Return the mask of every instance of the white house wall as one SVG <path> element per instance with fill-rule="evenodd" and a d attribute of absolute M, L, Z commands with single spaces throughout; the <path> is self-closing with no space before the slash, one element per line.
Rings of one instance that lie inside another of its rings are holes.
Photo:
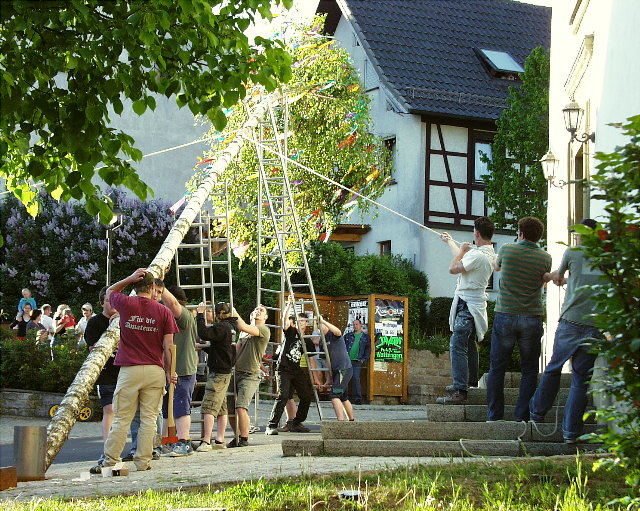
<path fill-rule="evenodd" d="M 398 183 L 388 187 L 381 199 L 381 203 L 422 224 L 424 220 L 426 133 L 427 125 L 419 116 L 403 113 L 397 113 L 389 109 L 387 93 L 377 79 L 379 87 L 369 91 L 371 99 L 370 109 L 373 122 L 372 131 L 383 138 L 395 136 L 396 148 L 394 177 Z M 452 257 L 448 248 L 438 236 L 381 209 L 376 217 L 374 213 L 363 214 L 357 210 L 342 221 L 349 224 L 369 224 L 372 230 L 361 237 L 361 242 L 350 244 L 358 254 L 379 254 L 381 241 L 391 241 L 391 251 L 413 261 L 416 267 L 429 275 L 430 296 L 453 296 L 456 279 L 447 272 Z M 366 65 L 368 71 L 374 67 L 364 64 L 367 58 L 361 45 L 354 45 L 355 37 L 352 28 L 343 16 L 340 21 L 335 32 L 335 37 L 349 53 L 361 76 Z M 442 131 L 448 151 L 467 152 L 468 129 L 457 126 L 443 124 Z M 429 201 L 433 209 L 453 213 L 450 188 L 434 187 Z M 467 182 L 467 157 L 448 156 L 453 182 Z M 439 157 L 440 163 L 434 163 L 438 155 L 432 155 L 431 170 L 431 179 L 447 180 L 443 157 Z M 448 230 L 457 241 L 472 241 L 472 232 L 453 229 Z M 455 190 L 460 207 L 466 207 L 466 190 Z M 508 241 L 513 241 L 513 236 L 496 235 L 497 247 Z M 483 194 L 474 192 L 473 214 L 482 215 L 475 203 Z M 439 139 L 432 125 L 435 135 L 430 137 L 433 148 L 439 149 Z M 442 222 L 451 222 L 451 218 L 443 218 Z M 495 299 L 495 292 L 490 292 L 491 299 Z M 370 75 L 367 82 L 373 83 Z"/>
<path fill-rule="evenodd" d="M 619 130 L 609 124 L 622 122 L 629 117 L 640 113 L 640 96 L 637 85 L 640 81 L 640 67 L 637 56 L 640 45 L 640 2 L 633 0 L 573 0 L 553 3 L 550 99 L 550 148 L 559 160 L 557 172 L 559 179 L 568 179 L 569 158 L 567 146 L 570 137 L 564 126 L 562 108 L 573 98 L 585 111 L 585 117 L 579 132 L 595 132 L 595 143 L 584 144 L 586 175 L 593 174 L 597 161 L 592 157 L 597 152 L 611 152 L 625 141 Z M 549 187 L 548 229 L 549 251 L 552 255 L 554 267 L 558 266 L 565 248 L 561 243 L 569 242 L 569 215 L 571 200 L 567 188 Z M 550 356 L 560 306 L 564 297 L 561 289 L 550 285 L 547 306 L 548 327 L 545 342 L 545 359 Z M 602 219 L 604 213 L 601 202 L 590 201 L 588 213 L 592 218 Z M 573 154 L 580 149 L 580 143 L 574 142 L 571 149 Z M 569 20 L 577 5 L 576 15 L 573 24 Z"/>

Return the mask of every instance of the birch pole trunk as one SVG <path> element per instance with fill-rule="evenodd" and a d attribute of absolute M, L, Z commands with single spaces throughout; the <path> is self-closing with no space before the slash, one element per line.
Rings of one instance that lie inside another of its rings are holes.
<path fill-rule="evenodd" d="M 254 107 L 247 120 L 216 161 L 212 164 L 207 176 L 197 189 L 192 193 L 182 213 L 170 231 L 159 251 L 147 269 L 155 276 L 161 275 L 166 267 L 173 261 L 175 253 L 191 225 L 217 183 L 218 177 L 238 154 L 244 143 L 245 138 L 251 138 L 253 130 L 265 114 L 269 103 L 278 101 L 279 96 L 276 92 L 268 95 Z M 119 340 L 119 322 L 116 318 L 90 352 L 67 391 L 54 416 L 47 427 L 47 444 L 45 460 L 47 470 L 67 439 L 80 411 L 106 362 L 113 352 Z"/>

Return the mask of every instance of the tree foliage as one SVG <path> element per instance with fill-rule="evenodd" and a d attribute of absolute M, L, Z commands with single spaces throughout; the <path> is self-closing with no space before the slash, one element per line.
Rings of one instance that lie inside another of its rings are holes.
<path fill-rule="evenodd" d="M 593 231 L 584 225 L 573 226 L 581 235 L 583 251 L 592 264 L 604 273 L 603 282 L 592 288 L 597 312 L 594 318 L 606 337 L 595 341 L 595 350 L 604 356 L 608 366 L 604 374 L 604 394 L 614 400 L 613 406 L 597 412 L 601 422 L 616 421 L 616 426 L 597 436 L 615 456 L 602 461 L 606 465 L 622 465 L 625 469 L 627 483 L 635 489 L 636 505 L 640 504 L 640 408 L 640 277 L 639 273 L 640 243 L 640 114 L 630 118 L 623 128 L 629 138 L 627 144 L 610 153 L 597 153 L 596 157 L 600 162 L 591 181 L 595 191 L 593 198 L 604 201 L 607 219 Z M 628 502 L 630 509 L 635 507 Z"/>
<path fill-rule="evenodd" d="M 489 173 L 483 177 L 487 185 L 485 196 L 492 218 L 497 228 L 516 228 L 518 219 L 527 216 L 534 215 L 546 223 L 547 185 L 539 160 L 548 149 L 549 53 L 539 46 L 533 50 L 524 62 L 524 71 L 521 75 L 522 82 L 519 87 L 510 87 L 510 93 L 507 101 L 508 105 L 497 122 L 498 131 L 493 140 L 492 147 L 492 160 L 486 157 L 482 158 L 488 165 Z"/>
<path fill-rule="evenodd" d="M 42 183 L 47 193 L 64 200 L 86 198 L 85 207 L 90 215 L 99 215 L 103 224 L 111 219 L 111 201 L 100 193 L 94 179 L 96 172 L 105 184 L 127 187 L 143 200 L 152 191 L 139 178 L 130 160 L 139 161 L 142 156 L 131 136 L 110 126 L 111 119 L 129 107 L 140 116 L 148 109 L 155 109 L 157 96 L 175 97 L 178 107 L 188 106 L 193 113 L 206 115 L 218 129 L 224 128 L 227 119 L 223 111 L 243 98 L 250 83 L 260 83 L 269 90 L 289 78 L 291 60 L 279 42 L 257 37 L 251 46 L 244 32 L 257 15 L 270 18 L 272 4 L 291 5 L 292 0 L 236 0 L 232 2 L 217 0 L 161 0 L 100 2 L 96 0 L 71 0 L 67 2 L 37 2 L 21 0 L 3 1 L 0 31 L 0 90 L 1 94 L 0 171 L 8 189 L 35 215 L 39 207 L 35 183 Z"/>
<path fill-rule="evenodd" d="M 389 152 L 381 145 L 381 140 L 370 132 L 369 98 L 359 81 L 359 77 L 346 51 L 338 46 L 334 40 L 321 36 L 322 18 L 318 17 L 311 24 L 296 31 L 297 37 L 288 42 L 287 50 L 293 56 L 292 77 L 286 89 L 289 99 L 289 133 L 288 142 L 289 156 L 298 162 L 360 193 L 374 198 L 381 195 L 389 179 L 391 162 Z M 344 213 L 359 202 L 356 197 L 290 163 L 288 170 L 305 241 L 326 240 L 334 226 Z M 229 195 L 231 215 L 230 228 L 236 244 L 249 244 L 247 255 L 255 256 L 256 215 L 255 210 L 258 199 L 258 162 L 255 147 L 247 142 L 239 156 L 227 169 L 225 176 L 229 181 Z M 243 123 L 252 103 L 260 100 L 260 90 L 253 90 L 247 102 L 230 113 L 229 132 L 220 133 L 213 127 L 210 134 L 216 141 L 205 159 L 214 159 L 220 147 L 233 138 L 233 131 Z M 190 185 L 197 183 L 201 174 L 197 171 Z M 367 203 L 362 203 L 359 207 L 366 209 Z"/>
<path fill-rule="evenodd" d="M 94 217 L 88 214 L 81 202 L 58 202 L 42 191 L 39 199 L 46 213 L 32 218 L 13 196 L 0 202 L 0 228 L 7 241 L 0 251 L 0 308 L 6 312 L 8 317 L 15 315 L 21 289 L 25 287 L 30 288 L 38 305 L 48 302 L 55 306 L 61 302 L 70 305 L 78 318 L 81 304 L 88 302 L 97 305 L 98 292 L 104 286 L 106 277 L 106 250 L 105 229 Z M 169 211 L 169 204 L 160 200 L 141 201 L 136 198 L 128 197 L 122 192 L 113 191 L 111 195 L 116 206 L 123 212 L 122 226 L 114 231 L 112 245 L 112 283 L 123 278 L 137 268 L 149 263 L 160 248 L 174 220 Z"/>

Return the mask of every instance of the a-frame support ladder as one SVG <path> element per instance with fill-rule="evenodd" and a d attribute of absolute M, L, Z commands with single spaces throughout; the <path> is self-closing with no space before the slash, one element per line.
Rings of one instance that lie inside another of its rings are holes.
<path fill-rule="evenodd" d="M 264 146 L 273 148 L 278 154 L 266 153 L 261 145 L 255 144 L 259 164 L 258 223 L 257 304 L 261 303 L 262 294 L 266 293 L 279 295 L 281 308 L 275 307 L 266 307 L 273 312 L 285 310 L 285 291 L 294 299 L 295 304 L 312 305 L 312 317 L 308 318 L 310 325 L 317 323 L 321 338 L 320 351 L 308 353 L 306 347 L 306 339 L 311 338 L 311 334 L 303 333 L 302 347 L 320 420 L 324 420 L 313 375 L 313 371 L 331 371 L 330 359 L 324 334 L 320 325 L 320 313 L 310 273 L 299 220 L 295 207 L 293 193 L 287 170 L 288 138 L 288 104 L 284 93 L 281 105 L 270 107 L 265 118 L 259 122 L 255 139 Z M 279 289 L 263 287 L 263 278 L 267 276 L 277 276 L 280 280 Z M 310 357 L 319 355 L 326 360 L 326 367 L 311 368 Z M 306 300 L 295 300 L 296 291 L 312 297 Z M 293 273 L 301 273 L 303 282 L 292 283 Z M 295 311 L 297 331 L 301 331 L 297 311 Z M 281 325 L 272 324 L 268 326 L 282 329 Z"/>
<path fill-rule="evenodd" d="M 195 291 L 200 295 L 199 299 L 209 307 L 215 308 L 216 296 L 225 295 L 233 308 L 233 293 L 231 255 L 231 244 L 229 238 L 229 215 L 227 182 L 225 181 L 223 191 L 218 193 L 212 193 L 211 198 L 216 197 L 222 201 L 224 210 L 221 214 L 216 214 L 216 207 L 209 201 L 201 211 L 191 226 L 197 228 L 195 243 L 181 243 L 175 253 L 175 261 L 177 285 L 183 289 L 189 295 L 189 291 Z M 180 250 L 195 251 L 198 262 L 180 263 Z M 200 355 L 197 372 L 207 374 L 207 361 Z M 204 422 L 202 417 L 200 420 L 193 420 L 191 424 L 200 424 L 202 437 L 204 433 Z M 226 267 L 225 279 L 220 278 L 220 272 L 218 268 Z M 206 381 L 196 381 L 196 387 L 206 387 Z M 203 401 L 192 401 L 192 407 L 201 405 Z M 223 236 L 212 237 L 212 233 L 222 231 Z M 195 309 L 197 305 L 188 304 L 187 309 Z M 209 344 L 200 344 L 205 348 Z M 235 416 L 231 410 L 230 417 Z M 233 387 L 235 390 L 235 378 Z"/>

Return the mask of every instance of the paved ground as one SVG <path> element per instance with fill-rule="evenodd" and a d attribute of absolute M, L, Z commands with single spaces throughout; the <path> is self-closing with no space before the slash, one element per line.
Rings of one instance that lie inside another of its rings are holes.
<path fill-rule="evenodd" d="M 416 464 L 437 463 L 451 463 L 447 458 L 362 457 L 316 457 L 283 458 L 280 443 L 283 438 L 319 438 L 319 433 L 299 434 L 281 434 L 277 436 L 266 436 L 260 432 L 251 436 L 251 447 L 198 453 L 186 458 L 164 458 L 153 463 L 153 470 L 136 473 L 133 464 L 127 464 L 132 471 L 130 476 L 121 478 L 104 478 L 92 475 L 89 481 L 72 481 L 90 468 L 101 450 L 100 423 L 77 423 L 72 431 L 70 440 L 49 470 L 45 481 L 20 483 L 18 488 L 0 492 L 0 499 L 27 499 L 41 497 L 94 497 L 98 495 L 125 494 L 151 489 L 160 490 L 172 490 L 215 483 L 306 474 L 326 474 L 347 471 L 364 471 Z M 424 408 L 420 406 L 359 406 L 356 411 L 357 420 L 425 420 Z M 3 417 L 0 422 L 0 453 L 2 465 L 11 464 L 10 452 L 14 425 L 47 425 L 46 419 L 34 419 Z M 308 423 L 317 432 L 319 423 L 317 411 L 312 410 Z M 267 417 L 268 406 L 260 410 L 260 417 Z M 331 417 L 330 409 L 323 406 L 325 418 Z M 258 423 L 264 425 L 264 419 Z"/>

